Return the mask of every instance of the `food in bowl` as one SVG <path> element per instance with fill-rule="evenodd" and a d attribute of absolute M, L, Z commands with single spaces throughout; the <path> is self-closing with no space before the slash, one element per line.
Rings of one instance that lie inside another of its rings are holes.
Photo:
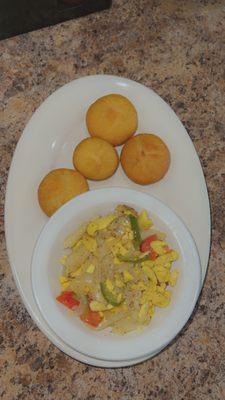
<path fill-rule="evenodd" d="M 117 153 L 114 147 L 109 143 L 102 139 L 94 137 L 90 137 L 92 138 L 87 138 L 81 141 L 76 147 L 73 154 L 73 163 L 75 168 L 84 176 L 89 179 L 94 180 L 103 180 L 108 178 L 114 174 L 118 166 L 119 162 L 119 158 Z"/>
<path fill-rule="evenodd" d="M 170 153 L 168 148 L 164 142 L 158 135 L 144 133 L 136 135 L 127 141 L 123 147 L 120 160 L 123 169 L 125 173 L 130 179 L 136 183 L 143 185 L 151 184 L 158 181 L 164 177 L 168 170 L 170 165 Z"/>
<path fill-rule="evenodd" d="M 112 333 L 123 334 L 140 329 L 148 325 L 155 312 L 155 307 L 166 307 L 170 304 L 171 291 L 168 287 L 176 284 L 179 271 L 171 266 L 178 258 L 178 253 L 169 246 L 165 239 L 166 235 L 153 229 L 153 224 L 145 210 L 139 213 L 134 209 L 125 205 L 118 205 L 113 213 L 103 216 L 98 216 L 84 224 L 74 233 L 68 236 L 65 241 L 64 246 L 68 253 L 63 255 L 61 259 L 63 270 L 60 280 L 62 291 L 57 297 L 57 301 L 75 312 L 83 322 L 95 329 L 102 329 L 111 328 Z"/>
<path fill-rule="evenodd" d="M 137 128 L 138 122 L 137 112 L 134 106 L 128 98 L 119 94 L 111 94 L 98 98 L 88 109 L 86 115 L 86 122 L 88 131 L 91 136 L 103 139 L 115 146 L 125 143 L 135 132 Z"/>
<path fill-rule="evenodd" d="M 51 171 L 43 178 L 38 188 L 38 198 L 39 204 L 44 213 L 49 217 L 55 212 L 63 205 L 74 197 L 89 190 L 88 184 L 85 178 L 78 172 L 74 170 L 65 168 L 60 168 Z"/>

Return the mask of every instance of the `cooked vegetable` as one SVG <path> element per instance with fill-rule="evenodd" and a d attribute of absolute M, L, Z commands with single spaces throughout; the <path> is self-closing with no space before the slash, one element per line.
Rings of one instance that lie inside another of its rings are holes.
<path fill-rule="evenodd" d="M 140 229 L 143 230 L 148 230 L 152 225 L 152 221 L 149 219 L 148 214 L 146 210 L 142 210 L 138 217 L 138 224 Z"/>
<path fill-rule="evenodd" d="M 119 294 L 118 295 L 109 290 L 108 286 L 107 285 L 107 281 L 105 282 L 101 282 L 101 284 L 100 285 L 102 294 L 106 301 L 113 306 L 117 306 L 121 304 L 123 300 L 122 296 L 123 295 Z"/>
<path fill-rule="evenodd" d="M 158 256 L 157 252 L 155 251 L 151 248 L 150 249 L 149 253 L 149 257 L 151 260 L 155 260 Z"/>
<path fill-rule="evenodd" d="M 80 316 L 80 319 L 84 322 L 95 328 L 98 327 L 103 318 L 100 313 L 100 312 L 93 311 L 89 309 L 87 312 Z"/>
<path fill-rule="evenodd" d="M 57 300 L 58 301 L 67 307 L 67 308 L 72 309 L 77 306 L 79 306 L 80 302 L 75 297 L 75 296 L 74 292 L 70 291 L 64 291 L 56 298 Z"/>
<path fill-rule="evenodd" d="M 140 249 L 142 252 L 146 252 L 150 251 L 152 241 L 154 241 L 158 240 L 158 238 L 156 234 L 152 235 L 151 235 L 147 237 L 141 242 Z"/>
<path fill-rule="evenodd" d="M 178 273 L 176 269 L 171 269 L 172 264 L 178 257 L 178 253 L 169 247 L 165 240 L 165 235 L 160 232 L 148 228 L 152 223 L 145 210 L 138 214 L 135 210 L 125 205 L 118 205 L 114 212 L 104 216 L 99 216 L 85 223 L 80 229 L 68 236 L 65 242 L 66 252 L 60 259 L 63 269 L 62 274 L 59 279 L 63 291 L 56 299 L 68 308 L 73 310 L 83 322 L 93 328 L 100 330 L 110 327 L 113 333 L 122 334 L 145 327 L 150 321 L 157 307 L 167 307 L 170 301 L 171 292 L 167 288 L 176 284 Z M 148 236 L 142 240 L 141 233 Z"/>
<path fill-rule="evenodd" d="M 124 255 L 118 254 L 117 257 L 120 261 L 129 263 L 136 264 L 140 263 L 144 261 L 149 260 L 149 255 L 144 256 L 140 257 L 132 257 Z"/>
<path fill-rule="evenodd" d="M 134 246 L 136 250 L 140 250 L 141 238 L 140 230 L 139 227 L 137 218 L 133 215 L 130 214 L 129 216 L 130 222 L 134 237 L 133 242 L 134 242 Z"/>
<path fill-rule="evenodd" d="M 143 240 L 140 246 L 140 250 L 143 252 L 149 252 L 149 257 L 151 260 L 155 260 L 158 256 L 158 253 L 152 248 L 151 244 L 156 241 L 158 241 L 157 235 L 155 234 L 149 236 Z"/>

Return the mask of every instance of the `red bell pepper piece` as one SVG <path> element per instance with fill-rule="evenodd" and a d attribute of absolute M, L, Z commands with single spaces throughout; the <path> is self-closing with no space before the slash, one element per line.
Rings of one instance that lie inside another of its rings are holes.
<path fill-rule="evenodd" d="M 58 301 L 68 308 L 71 309 L 72 309 L 77 306 L 79 306 L 80 302 L 79 300 L 78 300 L 74 297 L 75 295 L 73 291 L 65 291 L 61 293 L 56 299 Z"/>
<path fill-rule="evenodd" d="M 154 241 L 158 240 L 158 238 L 156 234 L 153 234 L 144 239 L 141 244 L 140 248 L 141 252 L 149 252 L 149 257 L 151 260 L 155 260 L 158 256 L 158 254 L 152 249 L 151 244 Z"/>
<path fill-rule="evenodd" d="M 156 234 L 154 234 L 147 237 L 147 238 L 143 240 L 141 244 L 140 249 L 143 252 L 149 252 L 149 256 L 151 260 L 155 260 L 158 256 L 158 254 L 152 249 L 151 244 L 154 241 L 159 240 Z M 167 253 L 171 252 L 171 250 L 168 246 L 164 246 L 165 252 Z"/>
<path fill-rule="evenodd" d="M 150 250 L 149 254 L 150 260 L 153 260 L 154 261 L 158 256 L 157 252 L 155 252 L 150 246 Z"/>
<path fill-rule="evenodd" d="M 98 327 L 103 318 L 100 314 L 99 312 L 93 311 L 89 309 L 86 313 L 80 316 L 81 320 L 86 323 L 92 326 L 93 327 Z"/>
<path fill-rule="evenodd" d="M 142 242 L 140 248 L 141 252 L 147 252 L 151 250 L 151 242 L 154 241 L 158 240 L 157 236 L 158 235 L 154 234 L 152 235 L 151 235 L 145 238 Z"/>

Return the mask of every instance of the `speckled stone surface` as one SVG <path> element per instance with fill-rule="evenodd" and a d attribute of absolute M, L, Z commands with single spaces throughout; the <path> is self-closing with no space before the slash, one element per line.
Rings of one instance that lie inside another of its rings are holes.
<path fill-rule="evenodd" d="M 225 400 L 225 234 L 224 230 L 225 176 L 225 73 L 224 69 L 225 51 L 225 2 L 213 0 L 129 0 L 115 0 L 110 10 L 0 42 L 0 163 L 1 179 L 0 192 L 1 200 L 0 287 L 0 398 L 5 400 L 30 399 L 71 400 L 128 399 L 143 400 L 155 399 L 162 400 Z M 50 343 L 33 323 L 22 303 L 15 286 L 6 253 L 3 226 L 3 211 L 6 180 L 14 149 L 27 121 L 43 100 L 57 88 L 75 78 L 95 73 L 106 73 L 124 76 L 138 81 L 154 89 L 172 106 L 188 130 L 202 163 L 210 195 L 212 211 L 212 247 L 207 277 L 195 315 L 179 337 L 164 351 L 153 359 L 136 366 L 115 370 L 105 370 L 84 365 L 66 356 Z"/>

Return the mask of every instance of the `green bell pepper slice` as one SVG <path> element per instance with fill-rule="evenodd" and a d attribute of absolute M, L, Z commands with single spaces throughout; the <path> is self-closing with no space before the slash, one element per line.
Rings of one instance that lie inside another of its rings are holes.
<path fill-rule="evenodd" d="M 140 250 L 140 247 L 142 240 L 139 227 L 137 218 L 133 215 L 129 215 L 130 222 L 132 231 L 133 231 L 133 237 L 134 235 L 133 241 L 134 247 L 136 250 Z"/>
<path fill-rule="evenodd" d="M 142 262 L 145 261 L 149 260 L 149 255 L 147 255 L 143 257 L 131 257 L 124 255 L 122 255 L 118 254 L 117 257 L 120 261 L 130 263 L 137 264 Z"/>
<path fill-rule="evenodd" d="M 118 300 L 118 295 L 116 295 L 110 291 L 107 287 L 106 283 L 105 282 L 101 282 L 100 284 L 101 292 L 104 298 L 107 302 L 113 306 L 118 306 L 122 303 L 123 299 L 122 300 Z"/>

